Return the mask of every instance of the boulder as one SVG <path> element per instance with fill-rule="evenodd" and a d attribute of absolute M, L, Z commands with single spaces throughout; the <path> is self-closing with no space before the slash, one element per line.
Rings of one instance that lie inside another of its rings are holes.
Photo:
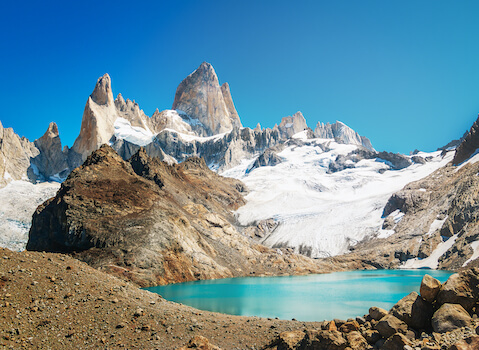
<path fill-rule="evenodd" d="M 374 320 L 378 321 L 388 314 L 388 313 L 386 310 L 379 307 L 371 307 L 369 310 L 369 316 Z"/>
<path fill-rule="evenodd" d="M 435 300 L 438 293 L 441 288 L 442 285 L 440 281 L 427 274 L 425 274 L 422 280 L 420 287 L 420 294 L 422 298 L 431 303 Z"/>
<path fill-rule="evenodd" d="M 194 337 L 184 346 L 177 349 L 180 350 L 195 349 L 208 350 L 220 350 L 222 349 L 210 343 L 208 339 L 202 336 L 198 335 Z"/>
<path fill-rule="evenodd" d="M 450 350 L 475 350 L 479 349 L 479 335 L 472 335 L 467 338 L 463 339 L 452 345 L 449 349 Z"/>
<path fill-rule="evenodd" d="M 375 327 L 377 331 L 378 330 L 382 337 L 387 338 L 398 332 L 404 334 L 406 333 L 408 328 L 406 323 L 402 321 L 396 317 L 390 314 L 388 314 L 379 321 Z"/>
<path fill-rule="evenodd" d="M 405 322 L 409 326 L 418 330 L 428 328 L 429 324 L 431 318 L 433 313 L 433 309 L 431 304 L 425 300 L 415 292 L 413 292 L 403 298 L 397 303 L 393 307 L 390 312 L 396 317 L 401 320 Z"/>
<path fill-rule="evenodd" d="M 339 328 L 340 332 L 344 333 L 348 333 L 354 331 L 358 331 L 360 326 L 359 325 L 357 321 L 353 320 L 352 321 L 348 321 L 346 322 Z"/>
<path fill-rule="evenodd" d="M 306 335 L 302 343 L 300 348 L 305 349 L 317 349 L 340 350 L 344 350 L 348 347 L 348 343 L 341 333 L 337 331 L 313 330 L 306 330 Z"/>
<path fill-rule="evenodd" d="M 297 330 L 299 331 L 289 331 L 280 333 L 278 337 L 270 344 L 266 348 L 266 349 L 289 350 L 293 350 L 297 349 L 303 340 L 305 336 L 305 332 Z"/>
<path fill-rule="evenodd" d="M 434 332 L 441 333 L 449 332 L 462 327 L 468 326 L 472 323 L 472 319 L 469 314 L 461 305 L 457 304 L 450 304 L 446 303 L 441 306 L 434 314 L 431 321 Z"/>
<path fill-rule="evenodd" d="M 459 304 L 463 306 L 466 311 L 471 311 L 475 303 L 477 302 L 479 295 L 478 285 L 479 281 L 478 274 L 479 276 L 479 269 L 474 268 L 450 276 L 448 280 L 443 284 L 437 296 L 437 302 L 439 306 L 446 303 L 455 304 Z"/>
<path fill-rule="evenodd" d="M 355 350 L 364 350 L 368 348 L 368 343 L 365 338 L 361 335 L 361 333 L 357 331 L 352 331 L 346 334 L 346 338 L 348 342 L 350 347 Z"/>
<path fill-rule="evenodd" d="M 380 334 L 377 330 L 369 329 L 363 333 L 364 338 L 366 339 L 368 343 L 373 345 L 381 339 L 381 335 Z"/>
<path fill-rule="evenodd" d="M 388 350 L 403 350 L 405 346 L 409 346 L 412 344 L 411 343 L 404 335 L 399 333 L 395 333 L 389 337 L 388 338 L 385 342 L 381 348 L 381 349 Z"/>

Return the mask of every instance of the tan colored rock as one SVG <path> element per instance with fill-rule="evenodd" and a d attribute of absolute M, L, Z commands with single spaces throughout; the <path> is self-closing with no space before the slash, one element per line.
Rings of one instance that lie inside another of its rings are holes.
<path fill-rule="evenodd" d="M 374 344 L 381 339 L 381 335 L 380 334 L 377 330 L 369 329 L 363 333 L 364 338 L 366 339 L 368 343 L 373 345 Z"/>
<path fill-rule="evenodd" d="M 459 341 L 452 345 L 449 349 L 450 350 L 475 350 L 479 349 L 479 335 L 473 335 L 469 337 Z"/>
<path fill-rule="evenodd" d="M 348 347 L 348 343 L 341 333 L 337 331 L 313 330 L 307 330 L 306 335 L 303 342 L 303 348 L 308 349 L 317 349 L 340 350 L 344 350 Z"/>
<path fill-rule="evenodd" d="M 354 321 L 350 321 L 346 322 L 340 326 L 339 331 L 343 333 L 347 333 L 355 331 L 358 331 L 360 327 L 357 321 L 353 320 Z"/>
<path fill-rule="evenodd" d="M 411 342 L 404 335 L 399 333 L 395 333 L 387 339 L 381 349 L 388 350 L 404 350 L 405 345 L 406 346 L 410 346 Z"/>
<path fill-rule="evenodd" d="M 278 337 L 270 344 L 265 349 L 286 350 L 295 350 L 299 348 L 305 336 L 305 332 L 297 330 L 299 331 L 289 331 L 280 333 Z"/>
<path fill-rule="evenodd" d="M 388 313 L 386 310 L 379 307 L 376 307 L 374 306 L 369 309 L 369 316 L 374 320 L 378 321 L 388 314 Z"/>
<path fill-rule="evenodd" d="M 184 346 L 177 349 L 180 350 L 195 349 L 208 350 L 221 350 L 220 348 L 210 343 L 208 339 L 202 336 L 198 335 L 194 337 Z"/>
<path fill-rule="evenodd" d="M 228 110 L 230 114 L 230 118 L 232 122 L 233 127 L 237 128 L 241 128 L 242 126 L 239 116 L 235 108 L 232 98 L 229 85 L 226 81 L 221 87 L 221 89 L 227 109 Z"/>
<path fill-rule="evenodd" d="M 300 110 L 291 116 L 283 117 L 279 125 L 279 129 L 283 138 L 289 138 L 295 134 L 302 131 L 306 130 L 308 127 L 306 121 Z"/>
<path fill-rule="evenodd" d="M 418 330 L 425 329 L 429 327 L 429 323 L 432 316 L 433 312 L 432 304 L 426 301 L 420 296 L 415 292 L 413 292 L 403 298 L 394 305 L 391 310 L 390 313 L 399 319 L 403 321 L 409 326 L 413 328 Z"/>
<path fill-rule="evenodd" d="M 382 337 L 387 338 L 391 336 L 396 333 L 400 333 L 405 334 L 408 328 L 406 323 L 400 320 L 394 316 L 390 314 L 385 316 L 376 324 L 375 329 L 378 330 Z"/>
<path fill-rule="evenodd" d="M 441 306 L 434 314 L 431 321 L 432 326 L 434 331 L 438 333 L 443 333 L 447 332 L 452 331 L 459 328 L 471 325 L 472 319 L 469 314 L 461 305 L 457 304 L 450 304 L 446 303 Z"/>
<path fill-rule="evenodd" d="M 465 310 L 470 311 L 478 300 L 479 294 L 479 269 L 474 268 L 472 269 L 463 271 L 463 272 L 451 275 L 447 281 L 442 286 L 437 296 L 437 303 L 440 305 L 447 303 L 454 304 L 460 304 Z"/>
<path fill-rule="evenodd" d="M 205 127 L 208 134 L 211 135 L 222 133 L 229 131 L 233 128 L 233 124 L 239 121 L 237 114 L 231 114 L 234 108 L 230 94 L 226 99 L 221 88 L 215 71 L 209 63 L 203 62 L 197 69 L 181 82 L 177 89 L 172 109 L 182 111 L 192 118 L 198 119 Z M 229 93 L 229 89 L 225 85 L 224 91 Z"/>
<path fill-rule="evenodd" d="M 435 300 L 438 293 L 441 288 L 442 285 L 440 281 L 427 274 L 425 274 L 422 280 L 420 287 L 420 295 L 427 301 L 431 303 Z"/>
<path fill-rule="evenodd" d="M 361 333 L 357 331 L 352 331 L 346 334 L 346 338 L 352 350 L 366 350 L 368 347 L 368 343 L 365 338 L 361 335 Z"/>

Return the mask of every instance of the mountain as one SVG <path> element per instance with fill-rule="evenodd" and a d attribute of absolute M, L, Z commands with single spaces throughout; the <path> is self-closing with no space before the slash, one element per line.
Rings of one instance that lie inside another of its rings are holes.
<path fill-rule="evenodd" d="M 34 215 L 26 250 L 70 253 L 93 266 L 145 286 L 194 280 L 263 274 L 285 274 L 319 272 L 320 268 L 315 261 L 303 256 L 298 256 L 287 250 L 269 249 L 251 241 L 237 231 L 232 211 L 243 205 L 244 200 L 240 191 L 244 190 L 243 184 L 237 180 L 221 177 L 207 167 L 202 159 L 190 158 L 178 165 L 169 165 L 147 155 L 144 149 L 140 149 L 127 163 L 110 147 L 105 145 L 90 155 L 82 166 L 75 169 L 63 183 L 56 196 L 38 207 Z"/>
<path fill-rule="evenodd" d="M 229 87 L 227 83 L 220 87 L 216 73 L 211 64 L 204 62 L 198 68 L 181 82 L 176 91 L 175 97 L 172 109 L 182 111 L 192 118 L 198 120 L 202 125 L 207 136 L 218 134 L 231 131 L 234 127 L 238 128 L 241 127 L 241 122 L 234 106 Z"/>

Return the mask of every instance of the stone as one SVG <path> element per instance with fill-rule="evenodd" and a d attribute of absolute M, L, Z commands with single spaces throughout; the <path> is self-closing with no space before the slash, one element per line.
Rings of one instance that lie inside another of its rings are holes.
<path fill-rule="evenodd" d="M 434 314 L 431 321 L 432 326 L 434 331 L 438 333 L 443 333 L 447 332 L 452 331 L 459 328 L 471 325 L 472 319 L 469 314 L 461 305 L 457 304 L 450 304 L 446 303 L 441 306 Z"/>
<path fill-rule="evenodd" d="M 394 305 L 390 311 L 394 316 L 403 321 L 409 326 L 415 329 L 419 330 L 428 328 L 430 320 L 433 314 L 433 309 L 432 304 L 426 301 L 420 296 L 416 292 L 412 292 L 403 298 Z"/>
<path fill-rule="evenodd" d="M 473 124 L 469 132 L 465 135 L 463 140 L 460 144 L 456 149 L 453 161 L 453 165 L 459 165 L 470 157 L 479 147 L 479 115 L 478 118 Z"/>
<path fill-rule="evenodd" d="M 354 331 L 358 331 L 359 329 L 359 325 L 357 321 L 353 320 L 352 321 L 348 321 L 344 323 L 344 324 L 340 326 L 339 331 L 343 333 L 348 333 Z"/>
<path fill-rule="evenodd" d="M 471 311 L 478 299 L 479 295 L 479 290 L 478 286 L 479 282 L 479 269 L 473 268 L 462 272 L 451 275 L 447 281 L 442 286 L 437 296 L 437 302 L 439 306 L 446 303 L 459 304 L 463 306 L 466 311 Z"/>
<path fill-rule="evenodd" d="M 395 333 L 386 339 L 386 340 L 381 348 L 381 349 L 388 350 L 404 350 L 405 345 L 410 347 L 411 343 L 404 335 L 399 333 Z"/>
<path fill-rule="evenodd" d="M 346 338 L 348 342 L 350 347 L 355 350 L 366 350 L 368 347 L 368 343 L 364 337 L 362 336 L 360 332 L 356 331 L 352 331 L 346 334 Z"/>
<path fill-rule="evenodd" d="M 449 350 L 475 350 L 479 349 L 479 336 L 477 335 L 473 335 L 468 337 L 457 342 L 450 347 Z"/>
<path fill-rule="evenodd" d="M 297 330 L 299 331 L 289 331 L 280 333 L 278 337 L 269 345 L 268 344 L 268 349 L 294 350 L 298 348 L 305 336 L 305 332 Z"/>
<path fill-rule="evenodd" d="M 187 343 L 187 344 L 182 347 L 179 347 L 178 350 L 196 349 L 207 350 L 221 350 L 220 348 L 210 343 L 208 339 L 202 336 L 198 335 L 194 337 Z"/>
<path fill-rule="evenodd" d="M 377 330 L 369 329 L 363 333 L 363 336 L 369 344 L 373 345 L 382 338 L 380 334 Z"/>
<path fill-rule="evenodd" d="M 356 132 L 343 123 L 338 121 L 338 122 L 332 124 L 328 123 L 326 124 L 318 122 L 314 131 L 314 136 L 317 138 L 331 138 L 336 140 L 341 143 L 348 144 L 352 144 L 364 147 L 370 151 L 375 152 L 375 151 L 369 139 L 363 136 L 361 136 Z"/>
<path fill-rule="evenodd" d="M 427 274 L 425 274 L 422 280 L 420 287 L 420 294 L 423 299 L 431 303 L 435 300 L 438 293 L 441 288 L 442 285 L 440 281 Z"/>
<path fill-rule="evenodd" d="M 345 350 L 348 345 L 347 341 L 340 332 L 336 331 L 316 330 L 306 330 L 306 335 L 304 338 L 300 348 L 311 349 L 317 349 L 340 350 Z"/>
<path fill-rule="evenodd" d="M 305 118 L 300 111 L 299 111 L 292 115 L 294 116 L 289 116 L 282 118 L 280 125 L 279 123 L 279 128 L 282 138 L 287 139 L 291 138 L 295 134 L 308 129 Z"/>
<path fill-rule="evenodd" d="M 388 313 L 386 310 L 379 307 L 371 307 L 369 310 L 369 316 L 374 320 L 378 321 L 388 314 Z"/>
<path fill-rule="evenodd" d="M 381 335 L 382 337 L 387 338 L 391 336 L 396 333 L 400 333 L 405 334 L 408 328 L 406 323 L 400 320 L 394 316 L 390 314 L 388 314 L 379 321 L 375 327 Z"/>

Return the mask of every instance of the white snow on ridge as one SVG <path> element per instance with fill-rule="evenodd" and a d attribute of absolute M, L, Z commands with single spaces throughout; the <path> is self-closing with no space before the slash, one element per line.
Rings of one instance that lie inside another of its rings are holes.
<path fill-rule="evenodd" d="M 123 118 L 120 117 L 115 120 L 114 125 L 114 136 L 118 139 L 122 139 L 134 144 L 141 146 L 145 146 L 152 142 L 156 135 L 149 130 L 147 130 L 141 127 L 136 127 L 132 126 L 130 122 Z"/>
<path fill-rule="evenodd" d="M 339 154 L 347 154 L 358 147 L 351 145 L 339 144 L 331 140 L 310 140 L 310 145 L 298 146 L 290 146 L 278 154 L 285 161 L 275 166 L 260 167 L 246 174 L 248 162 L 226 171 L 222 175 L 238 178 L 244 182 L 250 191 L 246 197 L 247 203 L 236 212 L 240 223 L 245 225 L 273 217 L 281 225 L 269 236 L 262 243 L 268 246 L 282 246 L 295 247 L 298 252 L 300 246 L 311 247 L 312 257 L 332 256 L 347 252 L 350 246 L 368 236 L 375 236 L 379 233 L 383 221 L 381 217 L 383 209 L 389 197 L 410 182 L 423 178 L 451 160 L 453 154 L 448 154 L 444 159 L 440 157 L 440 152 L 421 154 L 425 156 L 433 156 L 432 160 L 423 165 L 415 164 L 401 170 L 378 172 L 388 169 L 386 164 L 373 160 L 362 160 L 353 168 L 327 175 L 329 164 L 334 161 Z M 318 144 L 328 142 L 330 151 L 324 153 Z"/>
<path fill-rule="evenodd" d="M 179 131 L 172 129 L 166 128 L 161 131 L 167 131 L 175 133 L 184 141 L 189 142 L 201 142 L 201 143 L 213 140 L 214 141 L 218 140 L 222 138 L 230 132 L 230 131 L 224 133 L 218 134 L 212 136 L 204 137 L 178 132 Z"/>
<path fill-rule="evenodd" d="M 439 262 L 439 258 L 443 255 L 452 247 L 454 243 L 457 238 L 457 235 L 450 237 L 447 241 L 439 243 L 435 250 L 431 254 L 431 255 L 426 258 L 422 259 L 418 258 L 410 259 L 404 262 L 400 267 L 402 269 L 417 269 L 424 268 L 433 269 L 437 269 Z"/>
<path fill-rule="evenodd" d="M 38 206 L 48 199 L 54 196 L 60 187 L 60 184 L 56 182 L 35 184 L 25 181 L 12 181 L 5 187 L 0 190 L 0 246 L 6 248 L 16 251 L 24 250 L 28 239 L 28 233 L 31 226 L 32 216 Z"/>

